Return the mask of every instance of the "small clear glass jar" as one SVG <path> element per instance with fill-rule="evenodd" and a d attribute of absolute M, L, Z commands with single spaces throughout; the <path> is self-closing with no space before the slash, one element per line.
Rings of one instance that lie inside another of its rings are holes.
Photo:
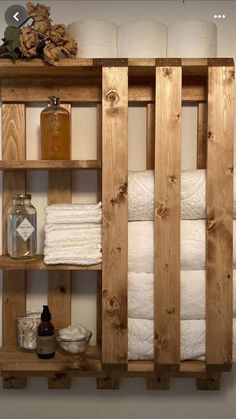
<path fill-rule="evenodd" d="M 17 333 L 17 340 L 18 348 L 22 351 L 28 351 L 26 352 L 36 351 L 37 347 L 37 329 L 41 321 L 41 311 L 30 311 L 25 313 L 19 314 L 16 319 Z"/>
<path fill-rule="evenodd" d="M 35 207 L 31 203 L 31 194 L 19 194 L 14 196 L 13 197 L 13 205 L 8 210 L 8 253 L 11 258 L 18 259 L 33 258 L 36 256 L 37 244 L 37 213 Z"/>

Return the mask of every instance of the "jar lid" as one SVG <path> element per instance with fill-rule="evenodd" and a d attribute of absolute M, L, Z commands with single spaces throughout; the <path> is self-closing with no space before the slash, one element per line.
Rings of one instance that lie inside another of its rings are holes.
<path fill-rule="evenodd" d="M 27 194 L 20 193 L 22 194 L 17 194 L 13 196 L 13 199 L 23 200 L 24 199 L 31 199 L 31 194 L 29 194 L 25 193 Z"/>

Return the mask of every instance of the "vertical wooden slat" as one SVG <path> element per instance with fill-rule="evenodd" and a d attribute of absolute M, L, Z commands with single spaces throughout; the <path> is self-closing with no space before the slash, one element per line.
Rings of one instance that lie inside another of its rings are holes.
<path fill-rule="evenodd" d="M 155 162 L 155 237 L 154 241 L 155 253 L 154 269 L 155 275 L 154 295 L 155 300 L 154 311 L 154 331 L 155 335 L 154 348 L 155 354 L 154 359 L 156 369 L 167 369 L 178 370 L 180 363 L 180 188 L 181 164 L 181 67 L 156 67 L 156 107 Z"/>
<path fill-rule="evenodd" d="M 3 346 L 16 345 L 16 316 L 21 313 L 26 311 L 26 275 L 24 271 L 4 271 L 3 276 L 2 320 L 3 328 Z M 2 143 L 3 147 L 2 156 L 3 160 L 26 159 L 26 113 L 24 104 L 2 104 Z M 26 190 L 26 176 L 25 172 L 3 172 L 3 179 L 2 223 L 3 235 L 3 253 L 7 253 L 7 210 L 12 204 L 12 195 L 19 193 L 24 193 Z M 9 381 L 9 374 L 3 374 L 3 388 L 24 388 L 26 385 L 26 378 L 11 377 Z"/>
<path fill-rule="evenodd" d="M 147 103 L 146 118 L 146 169 L 149 170 L 153 170 L 154 168 L 155 152 L 155 104 L 151 103 Z"/>
<path fill-rule="evenodd" d="M 127 67 L 103 67 L 103 83 L 102 102 L 103 106 L 102 115 L 102 171 L 103 230 L 103 268 L 102 275 L 103 279 L 102 304 L 103 308 L 102 315 L 102 361 L 104 366 L 108 368 L 114 366 L 127 369 L 127 348 L 128 344 L 127 333 L 127 275 L 128 265 L 127 261 L 128 245 L 128 207 L 127 203 L 128 153 L 128 71 Z"/>
<path fill-rule="evenodd" d="M 205 103 L 199 103 L 197 109 L 197 169 L 204 169 L 206 168 L 207 144 L 207 104 Z"/>
<path fill-rule="evenodd" d="M 97 345 L 101 347 L 102 341 L 102 272 L 97 270 Z M 102 159 L 102 106 L 99 102 L 97 105 L 97 159 Z M 105 377 L 101 377 L 97 378 L 97 389 L 119 389 L 119 379 L 111 377 L 109 375 Z M 98 201 L 102 200 L 102 180 L 101 171 L 97 171 L 97 197 Z"/>
<path fill-rule="evenodd" d="M 208 72 L 208 125 L 207 166 L 207 254 L 206 269 L 207 273 L 206 288 L 206 360 L 208 367 L 215 367 L 228 370 L 231 366 L 232 360 L 232 270 L 233 265 L 232 252 L 232 232 L 233 222 L 232 215 L 233 193 L 233 160 L 234 112 L 233 106 L 234 96 L 234 67 L 209 67 Z"/>
<path fill-rule="evenodd" d="M 72 273 L 69 271 L 48 271 L 48 303 L 52 316 L 53 323 L 58 330 L 71 324 L 71 287 Z M 71 203 L 71 196 L 72 176 L 70 171 L 54 171 L 48 173 L 48 204 Z M 69 389 L 71 384 L 71 379 L 62 374 L 48 379 L 48 388 L 53 389 Z M 70 105 L 63 105 L 69 112 L 71 107 Z"/>

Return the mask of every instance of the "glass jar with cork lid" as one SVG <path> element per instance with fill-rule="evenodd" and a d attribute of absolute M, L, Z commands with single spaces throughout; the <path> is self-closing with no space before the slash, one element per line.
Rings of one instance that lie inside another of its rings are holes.
<path fill-rule="evenodd" d="M 49 97 L 50 101 L 49 106 L 42 111 L 40 117 L 41 143 L 41 158 L 45 160 L 71 160 L 71 134 L 70 113 L 64 108 L 60 104 L 60 99 L 54 96 Z"/>

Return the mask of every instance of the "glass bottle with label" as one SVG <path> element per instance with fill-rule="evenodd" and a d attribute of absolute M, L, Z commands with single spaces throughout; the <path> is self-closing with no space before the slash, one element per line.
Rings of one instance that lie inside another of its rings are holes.
<path fill-rule="evenodd" d="M 70 113 L 64 108 L 60 106 L 60 99 L 54 96 L 49 97 L 50 101 L 49 106 L 42 111 L 40 117 L 41 141 L 41 158 L 48 160 L 69 160 L 71 157 L 71 134 Z"/>
<path fill-rule="evenodd" d="M 43 305 L 43 311 L 41 315 L 41 322 L 38 327 L 37 332 L 37 354 L 39 358 L 43 359 L 47 359 L 51 358 L 55 356 L 55 330 L 53 325 L 51 322 L 51 314 L 47 305 Z"/>
<path fill-rule="evenodd" d="M 36 256 L 37 244 L 37 215 L 35 207 L 31 203 L 31 194 L 19 194 L 14 196 L 13 197 L 13 205 L 8 210 L 8 252 L 10 257 L 16 259 L 33 258 Z"/>

